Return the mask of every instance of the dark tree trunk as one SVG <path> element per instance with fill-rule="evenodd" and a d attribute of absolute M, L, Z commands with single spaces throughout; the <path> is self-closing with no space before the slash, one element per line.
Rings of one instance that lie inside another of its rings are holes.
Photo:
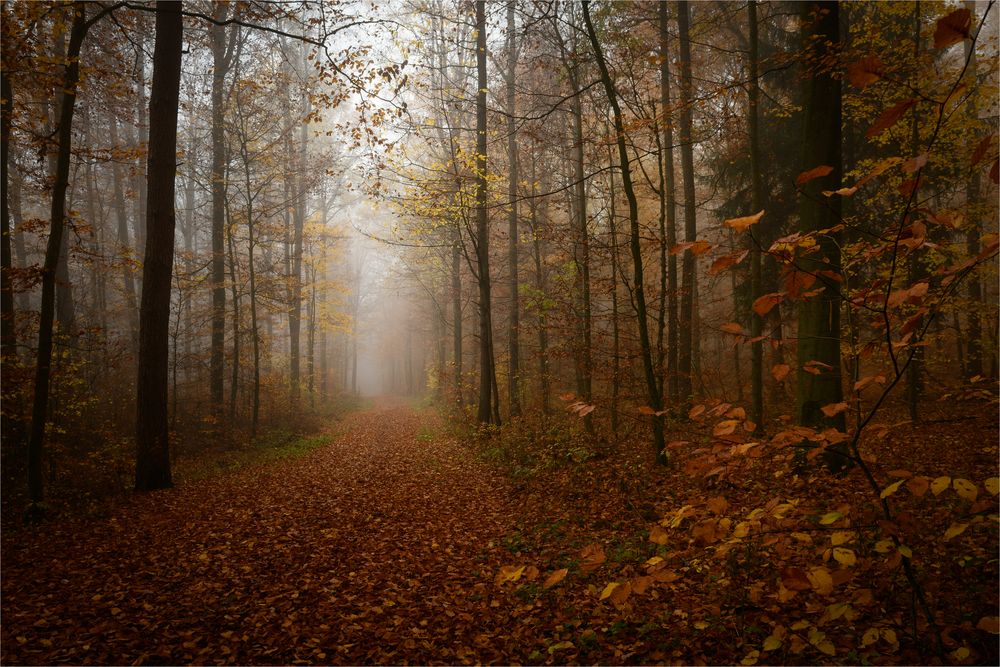
<path fill-rule="evenodd" d="M 477 52 L 477 101 L 476 105 L 477 127 L 476 158 L 476 208 L 477 230 L 476 246 L 479 293 L 480 347 L 480 376 L 477 420 L 482 423 L 494 423 L 492 392 L 494 381 L 494 368 L 492 338 L 491 284 L 489 264 L 489 227 L 488 223 L 486 158 L 487 145 L 486 100 L 488 87 L 487 72 L 485 5 L 484 0 L 476 0 Z"/>
<path fill-rule="evenodd" d="M 822 407 L 843 400 L 840 346 L 840 301 L 838 284 L 827 276 L 819 276 L 818 285 L 826 288 L 823 293 L 799 302 L 797 361 L 797 408 L 799 425 L 845 430 L 845 416 L 843 412 L 830 419 L 821 412 Z M 802 145 L 802 169 L 807 170 L 822 164 L 834 167 L 830 175 L 802 184 L 799 202 L 800 232 L 807 233 L 830 228 L 840 222 L 840 198 L 822 198 L 821 190 L 835 188 L 841 181 L 841 83 L 828 68 L 806 72 L 804 102 L 804 131 Z M 839 41 L 838 2 L 803 3 L 803 42 L 817 49 L 835 48 Z M 821 271 L 840 272 L 839 237 L 835 234 L 826 234 L 818 238 L 818 252 L 796 258 L 799 269 L 815 273 Z M 833 470 L 840 470 L 848 461 L 829 449 L 826 464 Z M 823 363 L 819 375 L 804 370 L 805 363 L 812 361 Z M 820 64 L 828 54 L 820 52 L 808 61 Z M 825 13 L 813 15 L 813 9 L 822 9 Z"/>
<path fill-rule="evenodd" d="M 749 59 L 749 94 L 748 115 L 749 144 L 751 176 L 751 212 L 755 213 L 761 209 L 763 197 L 761 173 L 759 138 L 759 89 L 758 70 L 759 48 L 756 0 L 750 0 L 748 4 L 748 15 L 750 50 Z M 751 324 L 751 337 L 756 340 L 751 344 L 751 419 L 755 424 L 758 433 L 763 431 L 763 350 L 761 338 L 763 329 L 763 318 L 751 308 L 749 313 Z M 763 241 L 762 236 L 751 228 L 750 246 L 751 254 L 751 304 L 762 295 L 762 260 L 761 245 Z"/>
<path fill-rule="evenodd" d="M 72 143 L 72 128 L 80 66 L 79 59 L 82 44 L 90 25 L 86 18 L 87 3 L 77 2 L 72 7 L 74 15 L 66 57 L 67 66 L 63 84 L 57 133 L 58 139 L 50 219 L 50 227 L 42 273 L 42 287 L 33 407 L 28 447 L 28 489 L 32 508 L 28 519 L 36 518 L 41 512 L 44 495 L 42 462 L 45 428 L 48 413 L 49 387 L 53 342 L 53 330 L 56 306 L 56 275 L 63 243 L 66 213 L 66 203 Z"/>
<path fill-rule="evenodd" d="M 158 0 L 156 7 L 156 21 L 152 87 L 150 97 L 150 127 L 147 168 L 147 206 L 146 239 L 140 319 L 136 432 L 137 450 L 135 487 L 138 491 L 171 487 L 168 423 L 168 351 L 171 281 L 174 250 L 175 220 L 175 185 L 178 107 L 183 26 L 180 0 Z"/>
<path fill-rule="evenodd" d="M 647 387 L 647 399 L 655 413 L 663 412 L 662 398 L 653 365 L 652 352 L 648 328 L 638 214 L 638 204 L 632 182 L 622 116 L 615 89 L 590 17 L 589 2 L 584 1 L 582 6 L 586 28 L 600 73 L 601 79 L 613 113 L 623 187 L 628 203 L 630 227 L 630 244 L 633 263 L 634 298 L 640 338 L 640 349 Z M 667 460 L 664 444 L 663 418 L 660 414 L 652 416 L 655 458 L 658 464 L 666 464 Z"/>
<path fill-rule="evenodd" d="M 8 76 L 0 72 L 0 139 L 0 165 L 2 184 L 2 193 L 0 193 L 0 218 L 2 225 L 0 232 L 0 377 L 8 379 L 11 365 L 16 359 L 15 313 L 12 284 L 10 274 L 12 267 L 11 224 L 9 202 L 9 145 L 13 107 L 12 85 Z M 0 405 L 0 435 L 6 443 L 19 440 L 15 419 L 10 413 L 11 409 L 10 404 L 4 396 Z"/>

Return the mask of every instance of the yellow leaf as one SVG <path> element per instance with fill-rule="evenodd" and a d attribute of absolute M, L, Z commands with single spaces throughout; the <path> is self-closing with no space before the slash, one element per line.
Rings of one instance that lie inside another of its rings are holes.
<path fill-rule="evenodd" d="M 701 630 L 705 629 L 709 627 L 709 623 L 705 621 L 695 621 L 693 624 L 694 628 Z"/>
<path fill-rule="evenodd" d="M 655 544 L 662 545 L 667 544 L 669 537 L 668 531 L 656 524 L 650 531 L 649 540 Z"/>
<path fill-rule="evenodd" d="M 562 641 L 552 645 L 548 649 L 548 653 L 552 654 L 556 651 L 564 649 L 570 649 L 574 648 L 574 644 L 570 641 Z"/>
<path fill-rule="evenodd" d="M 866 647 L 878 641 L 879 637 L 879 632 L 878 628 L 870 628 L 866 630 L 862 638 L 861 645 L 862 648 Z"/>
<path fill-rule="evenodd" d="M 821 518 L 819 523 L 822 525 L 828 525 L 832 524 L 843 517 L 843 514 L 839 512 L 834 511 L 823 515 Z"/>
<path fill-rule="evenodd" d="M 748 667 L 757 664 L 758 659 L 760 654 L 758 650 L 752 650 L 741 660 L 741 664 Z"/>
<path fill-rule="evenodd" d="M 996 477 L 991 478 L 987 479 L 983 482 L 984 486 L 988 492 L 992 495 L 997 495 L 1000 491 L 1000 478 Z"/>
<path fill-rule="evenodd" d="M 647 567 L 651 567 L 663 562 L 665 562 L 663 558 L 659 556 L 653 556 L 646 561 L 645 564 Z"/>
<path fill-rule="evenodd" d="M 904 556 L 909 559 L 912 559 L 913 556 L 911 548 L 908 546 L 901 543 L 898 547 L 898 551 Z"/>
<path fill-rule="evenodd" d="M 526 566 L 519 567 L 511 565 L 501 567 L 495 579 L 496 584 L 499 585 L 508 582 L 513 582 L 518 580 L 526 569 Z"/>
<path fill-rule="evenodd" d="M 829 594 L 833 592 L 834 582 L 828 569 L 824 567 L 814 567 L 806 574 L 814 589 L 821 594 Z"/>
<path fill-rule="evenodd" d="M 880 632 L 882 638 L 886 640 L 889 644 L 894 644 L 898 643 L 896 633 L 891 629 L 887 628 L 883 628 Z"/>
<path fill-rule="evenodd" d="M 851 566 L 856 564 L 856 557 L 854 552 L 849 549 L 841 547 L 835 547 L 833 550 L 833 556 L 836 561 L 846 566 Z"/>
<path fill-rule="evenodd" d="M 982 617 L 978 622 L 976 626 L 979 629 L 995 635 L 1000 634 L 1000 617 L 994 616 Z"/>
<path fill-rule="evenodd" d="M 881 553 L 887 553 L 892 550 L 893 544 L 891 540 L 885 539 L 876 542 L 874 546 L 876 552 Z"/>
<path fill-rule="evenodd" d="M 954 659 L 959 662 L 965 660 L 970 654 L 969 648 L 964 647 L 960 647 L 951 653 L 951 654 Z"/>
<path fill-rule="evenodd" d="M 543 589 L 548 589 L 556 585 L 564 579 L 568 572 L 568 568 L 562 568 L 551 573 L 546 579 L 543 584 Z"/>
<path fill-rule="evenodd" d="M 958 495 L 963 498 L 970 501 L 975 501 L 978 494 L 978 490 L 974 483 L 965 479 L 955 478 L 952 483 L 955 490 Z"/>
<path fill-rule="evenodd" d="M 906 480 L 905 479 L 901 479 L 886 487 L 880 494 L 880 498 L 884 499 L 885 498 L 895 493 L 899 488 Z"/>
<path fill-rule="evenodd" d="M 934 495 L 938 495 L 946 489 L 951 484 L 951 478 L 948 476 L 942 476 L 935 479 L 931 484 L 931 490 Z"/>
<path fill-rule="evenodd" d="M 764 641 L 763 646 L 763 651 L 770 651 L 775 650 L 781 647 L 782 643 L 781 639 L 780 639 L 772 635 L 767 637 Z"/>
<path fill-rule="evenodd" d="M 947 541 L 954 537 L 959 535 L 963 532 L 968 528 L 969 524 L 965 523 L 952 523 L 950 527 L 946 531 L 944 534 L 943 539 Z"/>
<path fill-rule="evenodd" d="M 816 645 L 816 648 L 825 654 L 832 656 L 836 654 L 836 651 L 834 646 L 829 640 L 825 640 Z"/>
<path fill-rule="evenodd" d="M 619 585 L 617 582 L 608 583 L 601 593 L 599 599 L 602 600 L 606 599 L 611 596 L 614 591 Z"/>
<path fill-rule="evenodd" d="M 851 531 L 835 531 L 831 536 L 831 543 L 833 546 L 837 546 L 848 543 L 854 539 L 854 533 Z"/>
<path fill-rule="evenodd" d="M 791 630 L 796 631 L 801 630 L 806 628 L 810 625 L 808 621 L 803 620 L 800 620 L 791 625 Z"/>

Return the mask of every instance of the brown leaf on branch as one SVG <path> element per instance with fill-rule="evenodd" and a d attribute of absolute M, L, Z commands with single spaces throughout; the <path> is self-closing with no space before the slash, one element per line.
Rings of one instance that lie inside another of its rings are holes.
<path fill-rule="evenodd" d="M 866 133 L 866 137 L 870 139 L 876 136 L 885 130 L 890 128 L 897 123 L 910 107 L 916 103 L 916 98 L 911 98 L 900 102 L 883 112 L 872 126 Z"/>
<path fill-rule="evenodd" d="M 762 317 L 779 304 L 784 297 L 783 293 L 769 293 L 762 296 L 755 300 L 752 307 L 755 313 Z"/>
<path fill-rule="evenodd" d="M 801 173 L 797 176 L 795 182 L 798 187 L 817 178 L 820 178 L 829 174 L 835 169 L 831 166 L 825 165 L 821 165 Z"/>
<path fill-rule="evenodd" d="M 933 45 L 935 49 L 947 48 L 968 38 L 971 25 L 971 12 L 965 8 L 960 8 L 941 18 L 937 21 Z"/>
<path fill-rule="evenodd" d="M 877 56 L 869 56 L 848 65 L 847 74 L 849 82 L 854 86 L 862 89 L 878 81 L 882 78 L 882 64 Z"/>

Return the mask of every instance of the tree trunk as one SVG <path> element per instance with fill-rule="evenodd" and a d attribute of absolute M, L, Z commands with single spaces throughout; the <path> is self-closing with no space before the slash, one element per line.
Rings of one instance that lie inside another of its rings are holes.
<path fill-rule="evenodd" d="M 632 182 L 622 116 L 616 92 L 590 17 L 589 2 L 585 0 L 582 4 L 586 28 L 600 73 L 601 79 L 613 113 L 623 187 L 628 203 L 631 239 L 630 243 L 633 262 L 634 299 L 639 330 L 641 353 L 647 388 L 648 401 L 655 412 L 663 412 L 662 398 L 653 366 L 652 353 L 648 328 L 638 214 L 638 204 Z M 652 415 L 655 457 L 658 464 L 666 464 L 667 460 L 664 444 L 663 420 L 661 415 Z"/>
<path fill-rule="evenodd" d="M 217 415 L 221 410 L 224 398 L 224 353 L 225 331 L 225 199 L 226 195 L 225 176 L 225 164 L 226 160 L 223 91 L 226 75 L 231 64 L 226 45 L 226 27 L 212 24 L 209 28 L 213 58 L 211 98 L 211 138 L 212 146 L 211 169 L 211 227 L 212 253 L 210 265 L 210 282 L 212 293 L 210 356 L 210 394 L 212 404 Z M 214 19 L 225 21 L 230 7 L 227 2 L 217 2 L 214 6 Z"/>
<path fill-rule="evenodd" d="M 123 185 L 123 178 L 120 165 L 117 161 L 112 161 L 113 199 L 117 222 L 117 233 L 118 253 L 122 262 L 122 283 L 125 296 L 125 306 L 127 313 L 132 354 L 138 356 L 138 308 L 132 264 L 132 246 L 128 226 L 128 222 Z M 117 120 L 112 118 L 110 122 L 111 128 L 111 140 L 113 145 L 118 146 Z"/>
<path fill-rule="evenodd" d="M 2 184 L 2 193 L 0 193 L 0 218 L 2 225 L 0 232 L 0 377 L 8 378 L 7 386 L 11 386 L 9 381 L 11 365 L 16 361 L 17 349 L 13 288 L 10 273 L 12 268 L 11 223 L 9 203 L 9 145 L 13 108 L 13 94 L 10 79 L 4 72 L 0 71 L 0 132 L 0 165 Z M 4 396 L 0 408 L 0 435 L 4 442 L 17 442 L 20 438 L 14 417 L 11 413 L 11 402 Z M 6 14 L 6 4 L 2 11 Z"/>
<path fill-rule="evenodd" d="M 509 0 L 507 7 L 508 69 L 506 81 L 508 149 L 508 196 L 510 201 L 508 222 L 509 234 L 510 312 L 508 347 L 508 398 L 511 417 L 520 415 L 519 321 L 518 248 L 518 210 L 517 195 L 518 165 L 516 120 L 514 116 L 516 103 L 515 80 L 517 60 L 515 29 L 515 5 L 513 0 Z"/>
<path fill-rule="evenodd" d="M 748 5 L 748 15 L 750 50 L 749 57 L 749 93 L 748 116 L 749 145 L 751 176 L 751 212 L 755 213 L 762 208 L 763 200 L 759 141 L 759 86 L 758 71 L 759 47 L 756 0 L 749 0 Z M 751 345 L 751 420 L 755 423 L 758 434 L 763 431 L 764 414 L 763 409 L 763 348 L 761 338 L 763 330 L 763 318 L 751 308 L 749 315 L 751 323 L 751 337 L 755 340 Z M 763 237 L 751 228 L 750 236 L 751 264 L 751 305 L 762 295 L 762 258 L 761 247 Z"/>
<path fill-rule="evenodd" d="M 478 409 L 478 421 L 482 423 L 494 423 L 492 397 L 494 370 L 492 343 L 491 283 L 489 265 L 489 228 L 488 223 L 486 158 L 487 144 L 486 101 L 488 86 L 487 71 L 485 0 L 476 0 L 477 60 L 477 96 L 476 111 L 477 123 L 476 160 L 476 209 L 477 231 L 476 245 L 479 295 L 480 342 L 480 375 Z"/>
<path fill-rule="evenodd" d="M 458 406 L 463 405 L 462 366 L 462 305 L 461 282 L 461 229 L 456 221 L 453 232 L 451 266 L 451 279 L 453 347 L 454 398 Z"/>
<path fill-rule="evenodd" d="M 663 116 L 662 125 L 664 129 L 663 150 L 663 190 L 661 194 L 665 204 L 665 238 L 661 239 L 665 244 L 665 250 L 676 246 L 676 208 L 673 147 L 673 126 L 671 114 L 669 55 L 668 44 L 668 2 L 660 2 L 659 9 L 660 85 L 660 98 Z M 667 297 L 667 351 L 666 374 L 667 395 L 671 404 L 678 402 L 678 346 L 677 259 L 675 254 L 668 254 L 666 283 Z"/>
<path fill-rule="evenodd" d="M 797 401 L 798 423 L 805 426 L 845 430 L 845 416 L 843 412 L 831 418 L 821 412 L 822 406 L 842 402 L 843 396 L 840 349 L 840 300 L 838 283 L 822 274 L 816 282 L 826 288 L 821 294 L 799 302 L 797 362 Z M 802 146 L 802 171 L 821 165 L 833 166 L 831 174 L 802 184 L 799 200 L 800 232 L 805 233 L 831 228 L 840 222 L 840 198 L 822 198 L 821 190 L 835 188 L 841 181 L 841 82 L 828 70 L 806 72 L 804 98 L 804 132 Z M 803 42 L 819 49 L 836 48 L 839 42 L 838 1 L 803 4 Z M 796 258 L 799 269 L 811 272 L 827 271 L 840 272 L 839 235 L 827 234 L 818 238 L 818 252 Z M 824 460 L 831 470 L 841 470 L 848 461 L 830 448 Z M 810 373 L 803 367 L 811 361 L 821 362 L 820 374 Z M 819 52 L 809 62 L 818 63 L 828 54 Z M 815 8 L 823 9 L 825 13 L 812 15 Z"/>
<path fill-rule="evenodd" d="M 136 490 L 152 490 L 171 486 L 168 428 L 168 347 L 172 267 L 174 254 L 176 145 L 183 26 L 180 1 L 158 0 L 156 7 L 156 21 L 152 87 L 150 97 L 150 127 L 147 172 L 147 204 L 146 241 L 140 314 L 136 438 L 137 443 Z"/>
<path fill-rule="evenodd" d="M 685 241 L 691 243 L 697 238 L 692 136 L 692 115 L 693 93 L 691 55 L 689 32 L 690 28 L 689 2 L 682 0 L 677 3 L 679 35 L 681 79 L 680 94 L 681 98 L 680 127 L 681 158 L 684 195 Z M 682 265 L 682 288 L 680 304 L 678 377 L 678 399 L 686 403 L 691 402 L 693 382 L 693 363 L 692 356 L 693 346 L 695 274 L 695 258 L 690 250 L 684 250 Z"/>
<path fill-rule="evenodd" d="M 90 23 L 86 21 L 87 3 L 77 2 L 72 7 L 74 15 L 66 57 L 67 64 L 61 95 L 59 123 L 57 129 L 58 140 L 50 218 L 50 230 L 42 272 L 42 286 L 33 406 L 28 448 L 28 492 L 32 506 L 28 518 L 33 520 L 41 514 L 44 495 L 42 468 L 43 445 L 48 411 L 49 387 L 53 341 L 53 327 L 55 314 L 56 274 L 62 248 L 66 214 L 66 200 L 72 144 L 72 128 L 80 66 L 79 54 Z"/>

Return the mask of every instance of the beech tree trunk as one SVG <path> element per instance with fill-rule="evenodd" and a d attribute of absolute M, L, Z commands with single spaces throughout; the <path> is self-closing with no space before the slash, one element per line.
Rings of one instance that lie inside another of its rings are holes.
<path fill-rule="evenodd" d="M 137 451 L 135 488 L 140 491 L 164 488 L 172 486 L 169 451 L 168 416 L 168 349 L 171 285 L 174 250 L 175 222 L 175 184 L 178 110 L 183 28 L 180 0 L 157 0 L 152 89 L 150 96 L 150 127 L 147 170 L 147 202 L 146 239 L 140 319 L 136 433 Z"/>

